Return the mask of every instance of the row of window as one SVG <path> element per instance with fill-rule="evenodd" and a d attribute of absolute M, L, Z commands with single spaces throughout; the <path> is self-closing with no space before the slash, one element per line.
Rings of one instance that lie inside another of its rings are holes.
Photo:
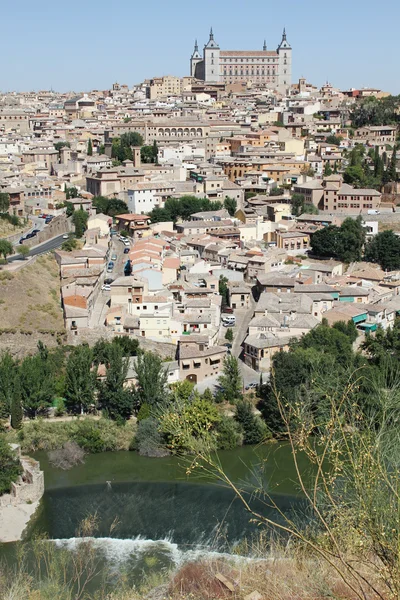
<path fill-rule="evenodd" d="M 273 63 L 277 64 L 279 59 L 277 58 L 267 58 L 269 59 L 261 58 L 241 58 L 243 59 L 236 58 L 227 58 L 221 57 L 220 60 L 221 62 L 232 63 L 246 62 L 247 63 Z M 286 54 L 285 57 L 286 59 Z"/>
<path fill-rule="evenodd" d="M 240 73 L 236 68 L 234 72 L 230 70 L 228 74 L 228 72 L 226 68 L 224 68 L 224 75 L 235 76 L 242 75 L 240 76 L 247 75 L 268 76 L 272 75 L 273 77 L 276 73 L 275 70 L 265 72 L 264 70 L 255 72 L 256 71 L 247 69 L 246 70 L 240 69 Z"/>

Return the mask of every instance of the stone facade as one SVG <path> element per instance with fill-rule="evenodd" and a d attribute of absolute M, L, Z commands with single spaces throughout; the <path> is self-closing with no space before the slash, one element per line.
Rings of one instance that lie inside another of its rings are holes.
<path fill-rule="evenodd" d="M 191 76 L 209 83 L 223 83 L 227 84 L 250 83 L 284 91 L 289 88 L 291 84 L 292 58 L 292 49 L 287 40 L 286 31 L 283 31 L 282 39 L 276 50 L 272 51 L 267 50 L 266 42 L 264 41 L 263 50 L 257 51 L 221 50 L 215 39 L 211 28 L 209 41 L 204 47 L 202 57 L 199 51 L 197 40 L 190 61 Z"/>

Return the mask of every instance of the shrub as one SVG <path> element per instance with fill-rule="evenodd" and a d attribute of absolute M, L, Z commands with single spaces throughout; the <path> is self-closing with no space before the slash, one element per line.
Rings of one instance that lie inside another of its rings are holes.
<path fill-rule="evenodd" d="M 64 470 L 68 470 L 75 466 L 84 462 L 85 451 L 76 443 L 72 441 L 65 443 L 62 448 L 54 450 L 49 452 L 49 460 L 52 465 L 53 466 Z"/>
<path fill-rule="evenodd" d="M 140 455 L 151 457 L 162 457 L 168 455 L 169 453 L 165 446 L 163 437 L 159 430 L 159 422 L 154 418 L 150 417 L 140 421 L 138 425 L 135 441 L 135 446 Z"/>
<path fill-rule="evenodd" d="M 235 418 L 239 424 L 243 432 L 243 444 L 257 444 L 263 441 L 267 437 L 268 431 L 266 426 L 259 416 L 254 415 L 252 406 L 250 402 L 244 400 L 237 403 Z"/>
<path fill-rule="evenodd" d="M 137 415 L 137 421 L 139 422 L 143 420 L 148 419 L 151 415 L 151 411 L 150 407 L 148 403 L 143 403 Z"/>
<path fill-rule="evenodd" d="M 22 468 L 19 460 L 15 456 L 11 448 L 4 435 L 0 436 L 0 495 L 10 492 L 11 483 L 17 480 L 22 471 Z"/>
<path fill-rule="evenodd" d="M 243 441 L 243 437 L 240 431 L 240 428 L 236 422 L 230 417 L 224 416 L 218 424 L 216 428 L 217 432 L 217 439 L 218 449 L 225 450 L 229 450 L 234 448 L 239 445 L 241 445 Z"/>

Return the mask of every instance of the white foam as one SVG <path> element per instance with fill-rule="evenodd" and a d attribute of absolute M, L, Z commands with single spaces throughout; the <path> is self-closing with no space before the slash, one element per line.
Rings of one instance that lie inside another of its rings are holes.
<path fill-rule="evenodd" d="M 132 539 L 122 539 L 106 537 L 102 538 L 80 538 L 58 539 L 52 540 L 57 546 L 63 548 L 74 551 L 81 542 L 90 540 L 93 544 L 95 548 L 98 548 L 110 563 L 123 563 L 135 556 L 139 561 L 141 556 L 150 552 L 162 554 L 168 558 L 174 566 L 178 567 L 187 562 L 198 560 L 202 558 L 214 559 L 219 558 L 228 558 L 231 560 L 251 560 L 251 558 L 222 552 L 214 551 L 205 545 L 200 544 L 189 547 L 181 547 L 169 539 L 156 540 L 146 539 L 139 536 Z"/>

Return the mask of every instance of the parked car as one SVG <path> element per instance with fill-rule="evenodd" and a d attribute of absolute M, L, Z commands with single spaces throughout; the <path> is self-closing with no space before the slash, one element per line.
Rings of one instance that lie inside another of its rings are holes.
<path fill-rule="evenodd" d="M 64 238 L 62 239 L 69 239 L 69 234 L 65 233 L 62 237 Z"/>
<path fill-rule="evenodd" d="M 31 232 L 32 233 L 28 233 L 25 237 L 25 239 L 30 239 L 34 237 L 35 237 L 36 234 L 35 234 Z"/>
<path fill-rule="evenodd" d="M 125 246 L 131 247 L 130 246 L 130 241 L 128 240 L 124 240 L 123 242 Z"/>
<path fill-rule="evenodd" d="M 111 257 L 112 262 L 113 261 L 116 261 L 117 260 L 117 256 L 114 252 Z"/>
<path fill-rule="evenodd" d="M 130 250 L 127 246 L 125 249 L 124 247 L 124 254 L 128 254 Z"/>
<path fill-rule="evenodd" d="M 233 312 L 233 308 L 229 307 L 225 307 L 224 309 L 224 313 L 229 314 L 233 314 L 234 310 Z"/>
<path fill-rule="evenodd" d="M 108 264 L 107 268 L 107 272 L 109 272 L 109 273 L 113 271 L 114 268 L 114 264 L 111 260 Z"/>
<path fill-rule="evenodd" d="M 258 387 L 258 383 L 254 382 L 251 382 L 251 383 L 245 386 L 245 390 L 249 390 L 256 389 Z"/>
<path fill-rule="evenodd" d="M 31 232 L 34 234 L 40 233 L 40 230 L 39 229 L 35 229 Z"/>
<path fill-rule="evenodd" d="M 19 244 L 23 244 L 23 242 L 24 242 L 26 238 L 25 237 L 21 237 L 19 241 Z"/>
<path fill-rule="evenodd" d="M 105 283 L 105 285 L 104 283 L 101 289 L 103 289 L 101 290 L 107 292 L 111 291 L 111 287 L 110 285 Z"/>
<path fill-rule="evenodd" d="M 106 278 L 104 281 L 105 284 L 109 284 L 113 283 L 114 279 L 112 278 Z"/>

